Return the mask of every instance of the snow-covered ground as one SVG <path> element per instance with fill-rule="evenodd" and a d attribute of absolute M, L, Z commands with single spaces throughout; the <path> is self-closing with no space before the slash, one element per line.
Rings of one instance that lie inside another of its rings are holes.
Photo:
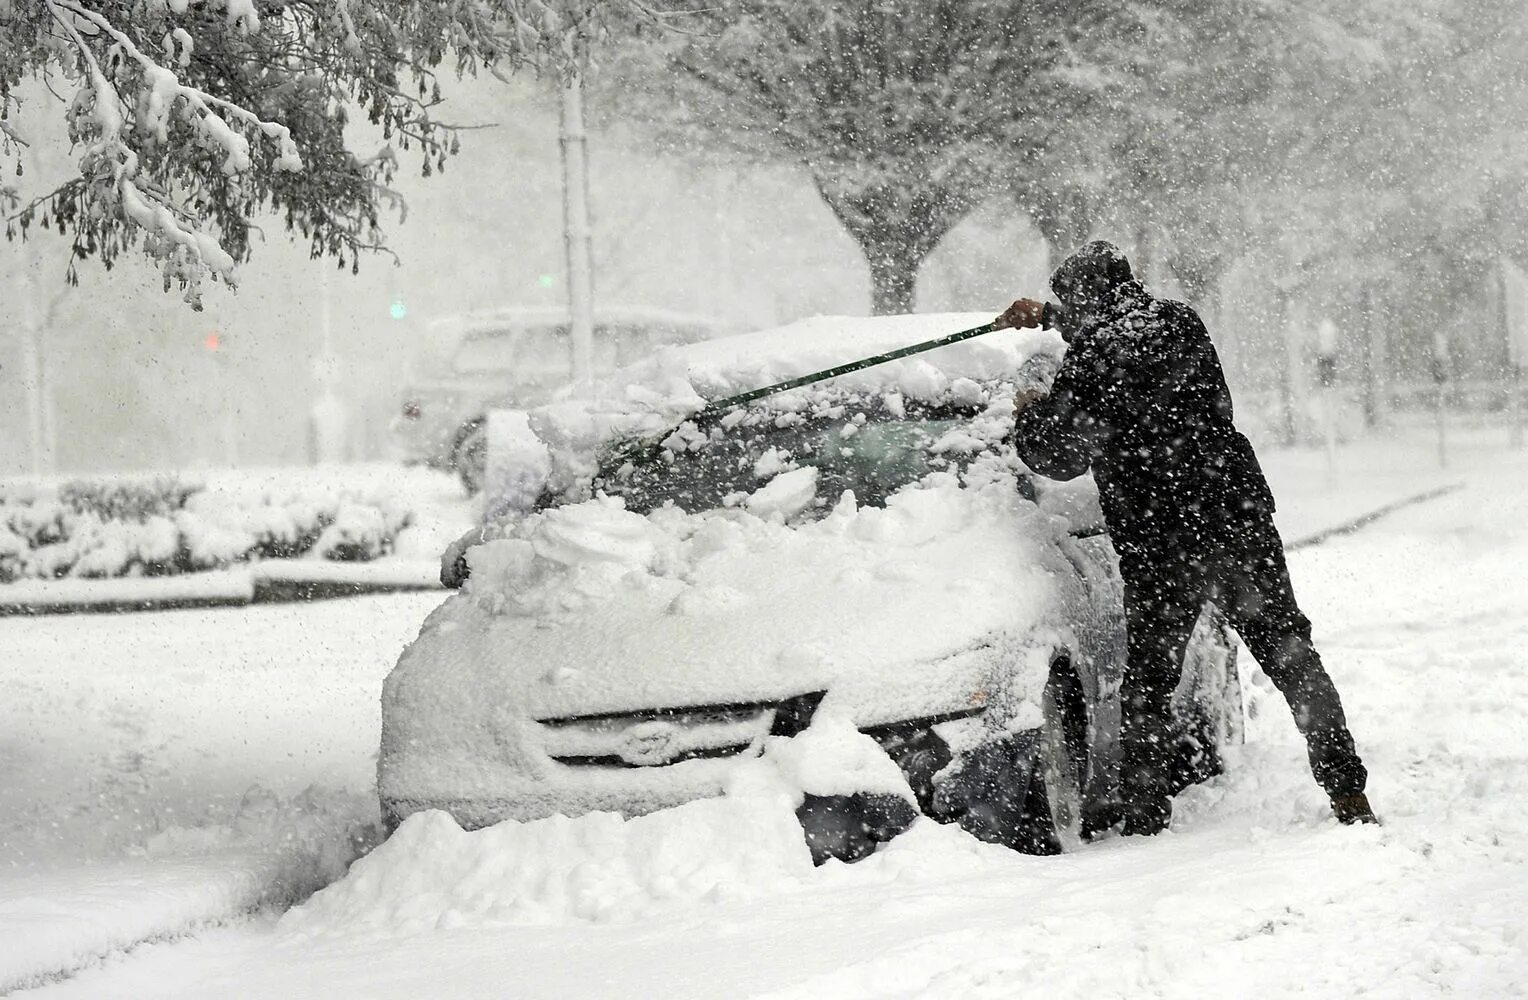
<path fill-rule="evenodd" d="M 230 917 L 304 894 L 374 836 L 371 794 L 381 678 L 439 594 L 373 598 L 319 605 L 76 619 L 0 620 L 0 681 L 9 696 L 0 707 L 0 988 L 144 937 L 183 935 L 98 961 L 36 991 L 38 996 L 1011 996 L 1522 996 L 1528 988 L 1528 735 L 1520 721 L 1528 702 L 1528 453 L 1502 451 L 1503 432 L 1477 432 L 1456 444 L 1443 471 L 1425 434 L 1345 448 L 1343 474 L 1329 487 L 1321 452 L 1264 453 L 1287 536 L 1300 537 L 1405 495 L 1458 480 L 1465 488 L 1292 556 L 1291 569 L 1370 766 L 1383 828 L 1338 828 L 1310 779 L 1286 709 L 1260 674 L 1248 682 L 1249 738 L 1222 779 L 1181 796 L 1171 833 L 1149 841 L 1109 840 L 1059 858 L 1028 858 L 976 843 L 956 830 L 924 823 L 866 863 L 812 869 L 785 806 L 765 788 L 624 823 L 606 815 L 462 833 L 441 817 L 419 817 L 308 904 L 283 916 Z"/>

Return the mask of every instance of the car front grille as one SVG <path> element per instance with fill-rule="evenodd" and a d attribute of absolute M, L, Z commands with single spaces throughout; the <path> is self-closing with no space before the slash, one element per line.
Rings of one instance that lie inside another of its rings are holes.
<path fill-rule="evenodd" d="M 723 758 L 758 751 L 766 735 L 793 735 L 806 727 L 823 695 L 817 692 L 777 701 L 667 708 L 542 719 L 544 751 L 554 760 L 568 766 L 641 767 L 665 766 L 692 759 Z"/>

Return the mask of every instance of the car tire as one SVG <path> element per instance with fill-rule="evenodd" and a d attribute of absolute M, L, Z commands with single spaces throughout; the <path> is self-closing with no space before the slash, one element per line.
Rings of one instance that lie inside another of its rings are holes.
<path fill-rule="evenodd" d="M 848 795 L 838 794 L 822 795 L 806 794 L 796 813 L 814 864 L 819 866 L 832 859 L 851 864 L 868 856 L 880 846 L 907 830 L 920 814 L 915 805 L 902 797 L 886 793 L 858 792 Z"/>
<path fill-rule="evenodd" d="M 1042 697 L 1042 725 L 1035 744 L 1035 770 L 1026 799 L 1019 838 L 1032 846 L 1028 853 L 1053 854 L 1074 850 L 1082 844 L 1083 790 L 1087 775 L 1087 749 L 1086 710 L 1080 682 L 1066 661 L 1059 661 L 1053 668 Z"/>
<path fill-rule="evenodd" d="M 486 469 L 487 447 L 487 423 L 485 418 L 475 418 L 466 422 L 458 432 L 451 454 L 451 464 L 469 496 L 473 496 L 482 490 Z"/>
<path fill-rule="evenodd" d="M 1180 737 L 1171 769 L 1170 786 L 1174 795 L 1193 784 L 1215 777 L 1223 772 L 1222 748 L 1242 744 L 1244 737 L 1244 714 L 1235 641 L 1230 633 L 1224 614 L 1212 603 L 1206 605 L 1186 650 L 1182 678 L 1173 698 L 1173 709 Z"/>
<path fill-rule="evenodd" d="M 1061 657 L 1054 665 L 1042 697 L 1042 726 L 986 742 L 962 755 L 939 777 L 934 798 L 934 817 L 943 822 L 955 822 L 978 839 L 1028 854 L 1052 855 L 1076 848 L 1082 841 L 1082 792 L 1087 774 L 1087 719 L 1081 684 L 1068 661 Z"/>

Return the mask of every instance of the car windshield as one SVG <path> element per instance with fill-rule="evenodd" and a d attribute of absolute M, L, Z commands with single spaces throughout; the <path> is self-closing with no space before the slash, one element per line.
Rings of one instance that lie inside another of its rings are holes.
<path fill-rule="evenodd" d="M 970 415 L 947 410 L 915 417 L 839 409 L 833 416 L 772 415 L 728 428 L 716 423 L 703 438 L 699 429 L 685 447 L 661 449 L 602 473 L 595 485 L 607 492 L 625 497 L 628 508 L 643 513 L 669 503 L 691 512 L 722 507 L 757 489 L 782 472 L 810 465 L 818 470 L 817 507 L 826 509 L 847 489 L 863 504 L 882 505 L 892 492 L 932 472 L 952 469 L 962 457 L 938 452 L 934 445 L 950 431 L 962 427 Z"/>

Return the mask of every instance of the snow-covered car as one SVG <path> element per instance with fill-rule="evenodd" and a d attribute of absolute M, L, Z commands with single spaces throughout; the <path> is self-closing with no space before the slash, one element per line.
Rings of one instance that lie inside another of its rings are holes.
<path fill-rule="evenodd" d="M 921 316 L 874 320 L 821 318 L 776 331 L 685 347 L 625 373 L 592 402 L 554 404 L 529 416 L 543 446 L 540 507 L 465 553 L 470 574 L 404 653 L 385 685 L 378 789 L 389 824 L 426 809 L 446 810 L 464 827 L 608 810 L 631 816 L 723 792 L 762 757 L 793 774 L 803 828 L 816 857 L 858 858 L 922 813 L 1026 852 L 1051 853 L 1077 840 L 1084 802 L 1107 810 L 1117 786 L 1120 677 L 1124 648 L 1120 577 L 1089 478 L 1061 485 L 1030 476 L 1009 445 L 1015 384 L 1050 377 L 1062 344 L 1049 333 L 1008 331 L 696 419 L 677 419 L 724 395 L 982 322 L 983 316 Z M 1209 608 L 1196 631 L 1175 706 L 1181 725 L 1181 784 L 1219 771 L 1219 747 L 1241 739 L 1241 703 L 1233 650 L 1218 615 Z"/>
<path fill-rule="evenodd" d="M 572 361 L 569 314 L 566 309 L 517 307 L 482 311 L 442 318 L 430 325 L 431 340 L 450 343 L 449 354 L 426 360 L 422 377 L 413 377 L 403 389 L 400 408 L 391 426 L 395 447 L 406 462 L 424 464 L 457 473 L 470 494 L 479 490 L 483 470 L 486 414 L 492 409 L 509 406 L 528 408 L 545 402 L 572 380 Z M 595 315 L 593 359 L 597 374 L 607 374 L 665 345 L 689 343 L 726 333 L 726 327 L 714 319 L 662 310 L 636 307 L 602 307 Z"/>

